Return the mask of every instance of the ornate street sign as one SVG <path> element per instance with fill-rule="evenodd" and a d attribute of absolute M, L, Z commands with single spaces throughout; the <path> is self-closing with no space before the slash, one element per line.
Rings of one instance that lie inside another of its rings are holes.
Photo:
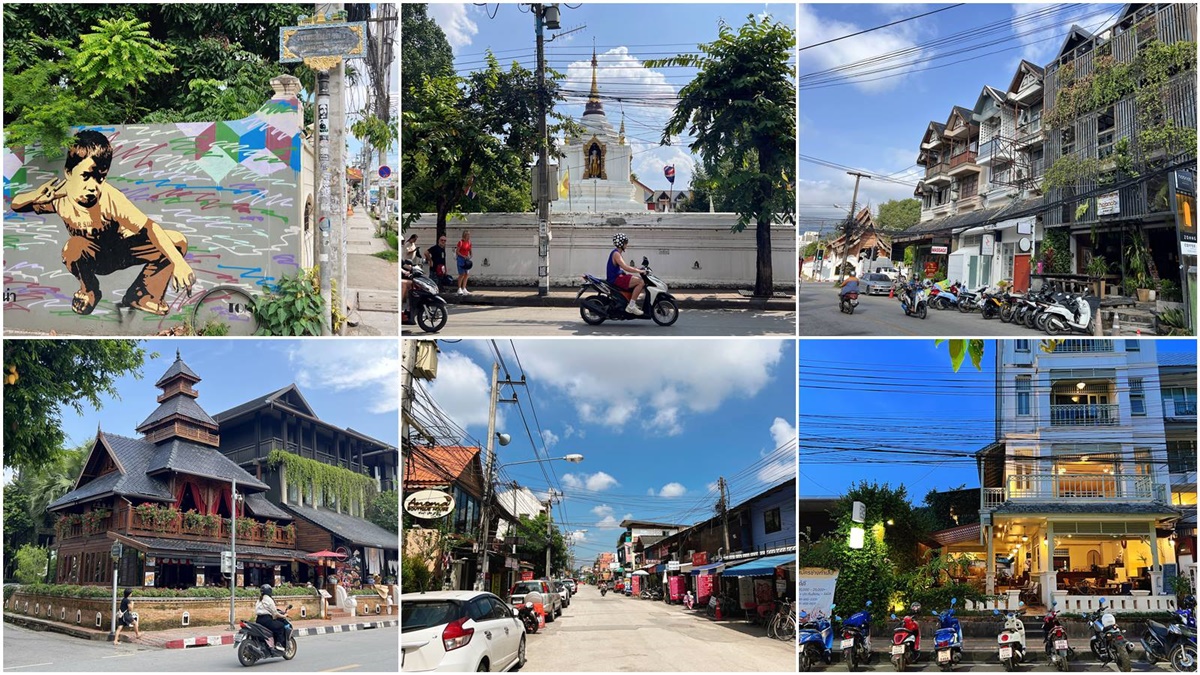
<path fill-rule="evenodd" d="M 434 519 L 443 517 L 454 510 L 455 503 L 454 499 L 450 494 L 437 490 L 420 490 L 405 497 L 404 506 L 405 511 L 416 518 L 425 519 Z"/>
<path fill-rule="evenodd" d="M 309 25 L 280 27 L 280 63 L 304 62 L 315 70 L 329 70 L 337 66 L 342 59 L 364 58 L 367 31 L 365 22 L 319 22 Z"/>

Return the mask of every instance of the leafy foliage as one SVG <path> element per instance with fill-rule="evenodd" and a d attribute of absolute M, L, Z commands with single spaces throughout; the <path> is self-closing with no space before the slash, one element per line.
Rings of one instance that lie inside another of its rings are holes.
<path fill-rule="evenodd" d="M 146 351 L 135 341 L 125 340 L 76 341 L 67 340 L 7 340 L 4 344 L 4 466 L 35 470 L 52 461 L 66 440 L 62 430 L 60 407 L 67 406 L 81 414 L 86 409 L 97 409 L 102 406 L 101 395 L 119 398 L 115 386 L 116 379 L 130 373 L 139 378 Z"/>
<path fill-rule="evenodd" d="M 45 579 L 49 553 L 47 549 L 30 545 L 25 545 L 18 550 L 16 556 L 16 569 L 14 576 L 19 583 L 26 584 L 33 584 Z"/>
<path fill-rule="evenodd" d="M 722 20 L 717 41 L 698 45 L 698 53 L 645 62 L 647 67 L 684 67 L 697 69 L 697 75 L 679 91 L 679 101 L 663 132 L 661 143 L 666 146 L 686 130 L 696 139 L 688 146 L 712 166 L 727 165 L 729 169 L 711 177 L 716 192 L 722 193 L 739 217 L 734 229 L 739 232 L 755 221 L 757 250 L 755 296 L 769 296 L 773 291 L 770 226 L 776 219 L 789 217 L 794 209 L 794 185 L 789 177 L 795 166 L 796 100 L 795 71 L 790 62 L 795 42 L 794 31 L 786 25 L 752 16 L 736 31 Z"/>
<path fill-rule="evenodd" d="M 980 370 L 985 346 L 985 341 L 981 339 L 953 339 L 951 340 L 935 340 L 936 345 L 940 345 L 944 342 L 948 342 L 951 362 L 954 372 L 958 372 L 965 358 L 969 354 L 973 365 L 976 370 Z"/>
<path fill-rule="evenodd" d="M 889 200 L 880 204 L 875 221 L 879 229 L 896 232 L 905 230 L 917 224 L 920 220 L 921 201 L 914 198 L 899 200 Z"/>
<path fill-rule="evenodd" d="M 375 482 L 372 478 L 340 467 L 330 465 L 282 450 L 274 449 L 268 455 L 268 464 L 272 466 L 284 466 L 287 480 L 302 486 L 310 486 L 322 490 L 324 494 L 336 496 L 340 503 L 347 504 L 354 499 L 368 500 L 376 494 Z"/>
<path fill-rule="evenodd" d="M 24 593 L 52 597 L 83 598 L 111 598 L 112 589 L 103 585 L 76 585 L 35 583 L 19 589 Z M 230 592 L 228 588 L 205 587 L 196 587 L 180 590 L 167 588 L 139 587 L 134 590 L 133 598 L 229 598 Z M 316 596 L 318 589 L 284 583 L 274 588 L 274 597 Z M 257 598 L 260 593 L 258 587 L 236 587 L 236 596 L 240 598 Z"/>
<path fill-rule="evenodd" d="M 431 585 L 435 578 L 427 563 L 422 557 L 407 553 L 402 555 L 401 561 L 402 567 L 401 571 L 402 593 L 412 593 L 433 590 Z"/>
<path fill-rule="evenodd" d="M 1056 274 L 1069 273 L 1071 268 L 1071 259 L 1069 234 L 1065 228 L 1048 228 L 1043 238 L 1042 258 L 1046 272 Z"/>
<path fill-rule="evenodd" d="M 533 517 L 523 517 L 516 523 L 514 535 L 522 539 L 523 542 L 516 547 L 519 558 L 533 563 L 535 578 L 542 578 L 547 576 L 545 565 L 547 546 L 551 547 L 551 565 L 554 570 L 565 570 L 569 564 L 566 544 L 561 531 L 555 528 L 548 534 L 548 516 L 544 513 L 540 513 Z"/>
<path fill-rule="evenodd" d="M 401 111 L 415 111 L 419 106 L 419 100 L 409 93 L 413 86 L 420 86 L 426 77 L 448 77 L 454 74 L 452 50 L 442 30 L 434 20 L 427 16 L 427 3 L 401 3 L 401 82 L 406 84 L 401 93 Z"/>
<path fill-rule="evenodd" d="M 294 277 L 282 276 L 274 288 L 261 295 L 251 297 L 248 308 L 259 324 L 257 335 L 297 336 L 306 335 L 321 335 L 325 304 L 320 292 L 319 281 L 319 268 L 315 266 L 306 272 L 298 272 Z"/>
<path fill-rule="evenodd" d="M 399 529 L 399 504 L 397 491 L 391 490 L 378 493 L 371 499 L 366 511 L 367 520 L 391 532 L 398 533 Z"/>
<path fill-rule="evenodd" d="M 102 18 L 92 31 L 80 36 L 80 47 L 72 59 L 72 68 L 81 86 L 88 91 L 91 98 L 99 98 L 108 93 L 146 85 L 152 75 L 172 73 L 175 69 L 170 62 L 173 53 L 169 46 L 151 38 L 148 31 L 149 23 L 130 18 L 108 20 Z"/>

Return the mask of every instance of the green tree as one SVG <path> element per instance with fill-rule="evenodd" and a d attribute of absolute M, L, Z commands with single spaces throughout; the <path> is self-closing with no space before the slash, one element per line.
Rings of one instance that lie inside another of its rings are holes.
<path fill-rule="evenodd" d="M 546 577 L 545 561 L 547 545 L 551 546 L 551 564 L 554 570 L 565 570 L 569 564 L 566 544 L 561 532 L 555 527 L 548 536 L 547 532 L 548 518 L 545 513 L 540 513 L 531 518 L 523 517 L 516 523 L 515 536 L 520 537 L 523 543 L 517 545 L 517 552 L 521 560 L 533 563 L 535 577 L 540 578 Z"/>
<path fill-rule="evenodd" d="M 4 517 L 3 518 L 4 544 L 3 548 L 5 565 L 4 579 L 12 578 L 16 562 L 16 553 L 19 548 L 35 541 L 35 524 L 29 513 L 29 495 L 14 482 L 4 485 L 3 496 Z"/>
<path fill-rule="evenodd" d="M 713 177 L 719 193 L 727 197 L 739 217 L 733 229 L 741 232 L 752 222 L 756 224 L 756 267 L 755 296 L 768 297 L 773 291 L 770 227 L 777 219 L 789 217 L 794 209 L 794 187 L 789 178 L 795 164 L 796 102 L 795 68 L 791 64 L 795 40 L 793 28 L 751 15 L 737 31 L 721 21 L 718 40 L 698 46 L 698 53 L 645 62 L 648 67 L 684 67 L 697 69 L 697 76 L 679 91 L 679 101 L 663 132 L 661 143 L 669 146 L 673 137 L 688 132 L 696 139 L 688 146 L 713 166 L 729 161 L 729 171 Z"/>
<path fill-rule="evenodd" d="M 879 229 L 894 232 L 905 230 L 919 223 L 920 219 L 921 202 L 914 198 L 899 200 L 889 200 L 880 204 L 875 221 Z"/>
<path fill-rule="evenodd" d="M 9 3 L 3 9 L 5 142 L 8 146 L 41 143 L 49 153 L 59 152 L 69 141 L 69 128 L 74 125 L 156 123 L 243 118 L 254 111 L 271 96 L 270 78 L 282 73 L 296 74 L 303 79 L 311 72 L 301 64 L 278 64 L 278 28 L 296 24 L 299 16 L 312 10 L 299 4 L 135 4 Z"/>
<path fill-rule="evenodd" d="M 452 50 L 442 30 L 434 20 L 427 16 L 427 3 L 401 3 L 401 82 L 405 83 L 401 95 L 401 111 L 415 111 L 420 104 L 419 100 L 410 94 L 412 87 L 421 85 L 425 77 L 443 77 L 452 76 L 454 72 Z"/>
<path fill-rule="evenodd" d="M 803 257 L 808 258 L 806 257 L 814 256 L 821 247 L 823 243 L 818 241 L 808 242 L 803 251 Z"/>
<path fill-rule="evenodd" d="M 74 341 L 70 340 L 6 340 L 4 344 L 4 466 L 36 471 L 54 460 L 65 440 L 61 427 L 61 407 L 69 407 L 80 413 L 89 408 L 100 408 L 102 395 L 117 397 L 115 379 L 130 373 L 139 378 L 146 352 L 135 340 Z"/>
<path fill-rule="evenodd" d="M 16 556 L 16 569 L 13 575 L 19 583 L 26 584 L 40 583 L 45 581 L 49 556 L 47 549 L 35 546 L 25 545 L 18 550 Z"/>
<path fill-rule="evenodd" d="M 394 490 L 383 492 L 377 493 L 368 506 L 366 513 L 367 520 L 389 531 L 399 533 L 399 508 L 398 493 Z"/>

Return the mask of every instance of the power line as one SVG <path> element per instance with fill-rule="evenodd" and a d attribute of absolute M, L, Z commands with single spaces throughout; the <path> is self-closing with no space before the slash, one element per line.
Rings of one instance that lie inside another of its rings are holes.
<path fill-rule="evenodd" d="M 817 43 L 800 47 L 796 51 L 803 51 L 867 33 L 908 22 L 917 19 L 961 6 L 964 3 L 959 3 L 928 12 L 867 29 L 862 30 L 835 38 L 830 39 Z"/>

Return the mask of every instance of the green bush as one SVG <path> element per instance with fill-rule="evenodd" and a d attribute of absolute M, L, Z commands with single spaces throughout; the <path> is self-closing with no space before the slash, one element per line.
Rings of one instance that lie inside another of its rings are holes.
<path fill-rule="evenodd" d="M 385 233 L 385 237 L 387 241 L 389 247 L 394 250 L 398 250 L 399 247 L 398 242 L 398 233 L 393 231 L 389 231 Z"/>
<path fill-rule="evenodd" d="M 297 336 L 306 335 L 321 336 L 324 315 L 326 310 L 319 286 L 318 268 L 314 267 L 308 273 L 299 273 L 293 277 L 282 276 L 274 289 L 259 296 L 252 296 L 248 308 L 259 324 L 256 335 Z"/>
<path fill-rule="evenodd" d="M 77 585 L 36 583 L 22 587 L 20 591 L 30 594 L 54 597 L 89 598 L 111 598 L 111 587 L 102 585 Z M 132 596 L 146 598 L 229 598 L 228 588 L 198 587 L 182 590 L 159 588 L 135 587 Z M 289 584 L 283 584 L 275 589 L 275 596 L 317 595 L 317 589 Z M 238 588 L 236 595 L 240 598 L 258 598 L 259 588 Z"/>
<path fill-rule="evenodd" d="M 434 575 L 428 568 L 425 560 L 417 556 L 403 554 L 401 575 L 402 583 L 401 593 L 413 593 L 431 590 L 430 585 Z"/>
<path fill-rule="evenodd" d="M 16 552 L 17 565 L 14 575 L 17 581 L 23 584 L 33 584 L 44 581 L 47 569 L 49 554 L 47 549 L 26 544 Z"/>

